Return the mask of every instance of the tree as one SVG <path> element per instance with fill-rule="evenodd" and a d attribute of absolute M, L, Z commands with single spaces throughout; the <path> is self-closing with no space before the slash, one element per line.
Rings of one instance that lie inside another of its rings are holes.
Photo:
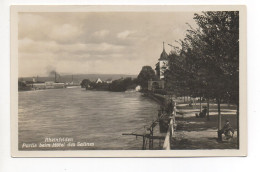
<path fill-rule="evenodd" d="M 132 78 L 128 77 L 124 79 L 123 78 L 116 80 L 113 81 L 109 86 L 109 90 L 111 91 L 120 92 L 125 91 L 134 84 Z"/>
<path fill-rule="evenodd" d="M 239 92 L 239 88 L 238 84 L 239 80 L 239 13 L 235 11 L 224 11 L 222 12 L 205 12 L 201 15 L 197 14 L 196 13 L 194 18 L 199 26 L 199 29 L 193 29 L 190 31 L 190 35 L 196 34 L 199 39 L 200 47 L 204 55 L 202 60 L 205 62 L 206 75 L 205 80 L 207 84 L 207 93 L 208 97 L 212 97 L 216 98 L 218 105 L 218 110 L 219 120 L 218 129 L 221 130 L 221 117 L 220 106 L 221 100 L 225 95 L 229 94 L 231 99 L 236 102 L 238 108 L 239 107 L 238 98 Z M 193 45 L 197 42 L 191 37 L 187 39 L 192 39 Z M 197 46 L 196 50 L 197 52 L 199 48 Z"/>
<path fill-rule="evenodd" d="M 166 81 L 168 81 L 167 85 L 171 81 L 177 85 L 172 87 L 178 87 L 184 91 L 182 94 L 199 95 L 205 97 L 209 103 L 209 98 L 217 99 L 219 120 L 218 129 L 221 130 L 221 119 L 220 104 L 222 99 L 224 98 L 236 103 L 239 110 L 239 53 L 239 12 L 235 11 L 222 11 L 214 12 L 210 11 L 194 15 L 194 19 L 199 27 L 195 29 L 191 27 L 187 32 L 185 39 L 179 41 L 181 46 L 179 54 L 178 52 L 170 58 L 168 75 L 166 75 Z"/>
<path fill-rule="evenodd" d="M 91 81 L 88 79 L 84 79 L 81 83 L 81 88 L 86 88 L 90 85 Z"/>
<path fill-rule="evenodd" d="M 140 84 L 143 90 L 147 89 L 148 87 L 148 81 L 151 80 L 155 79 L 156 75 L 155 77 L 155 72 L 152 68 L 151 66 L 143 66 L 142 69 L 139 74 L 137 78 L 138 84 Z"/>

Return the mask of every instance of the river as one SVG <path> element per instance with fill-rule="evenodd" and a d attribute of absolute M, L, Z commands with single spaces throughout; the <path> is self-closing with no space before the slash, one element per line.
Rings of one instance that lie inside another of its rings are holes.
<path fill-rule="evenodd" d="M 53 89 L 34 91 L 19 92 L 18 128 L 19 128 L 18 134 L 19 146 L 19 150 L 75 150 L 79 149 L 110 150 L 138 150 L 142 148 L 142 138 L 133 136 L 125 136 L 121 133 L 130 133 L 134 131 L 138 133 L 143 133 L 145 124 L 150 124 L 152 120 L 156 119 L 158 107 L 157 103 L 137 92 L 133 92 L 129 93 L 121 92 L 93 91 L 87 91 L 81 88 L 67 88 L 65 89 Z M 46 142 L 46 138 L 54 139 L 61 138 L 66 138 L 73 139 L 74 144 L 83 143 L 72 147 L 39 147 L 39 145 Z M 33 143 L 38 147 L 33 147 L 27 146 Z"/>

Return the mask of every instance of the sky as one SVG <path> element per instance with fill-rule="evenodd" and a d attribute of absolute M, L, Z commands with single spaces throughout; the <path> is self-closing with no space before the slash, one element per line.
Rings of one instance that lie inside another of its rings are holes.
<path fill-rule="evenodd" d="M 49 73 L 54 70 L 61 74 L 125 74 L 138 75 L 143 65 L 148 65 L 154 68 L 158 60 L 163 49 L 163 42 L 165 42 L 165 49 L 168 54 L 172 48 L 167 44 L 177 45 L 176 40 L 183 39 L 189 26 L 185 23 L 189 23 L 192 27 L 197 27 L 193 19 L 194 12 L 103 12 L 61 13 L 44 13 L 19 13 L 18 32 L 18 41 L 19 77 L 42 76 L 48 76 Z"/>

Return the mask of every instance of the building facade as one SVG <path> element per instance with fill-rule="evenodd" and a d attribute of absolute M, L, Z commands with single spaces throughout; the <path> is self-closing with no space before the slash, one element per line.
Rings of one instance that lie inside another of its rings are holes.
<path fill-rule="evenodd" d="M 165 50 L 164 43 L 163 44 L 163 49 L 162 53 L 161 53 L 157 63 L 156 64 L 155 70 L 156 72 L 157 80 L 152 80 L 148 81 L 148 90 L 152 91 L 158 89 L 164 89 L 165 82 L 164 79 L 165 78 L 164 74 L 165 72 L 168 68 L 168 61 L 169 61 L 168 59 L 169 57 Z"/>
<path fill-rule="evenodd" d="M 102 83 L 103 82 L 99 77 L 96 81 L 96 83 Z"/>
<path fill-rule="evenodd" d="M 40 83 L 33 83 L 32 88 L 36 90 L 43 89 L 54 89 L 61 88 L 65 88 L 65 84 L 63 83 L 56 83 L 52 81 L 46 81 L 48 82 Z"/>
<path fill-rule="evenodd" d="M 158 63 L 156 65 L 156 69 L 155 67 L 157 77 L 161 80 L 164 79 L 164 73 L 166 70 L 167 68 L 168 70 L 168 55 L 165 50 L 164 46 L 164 42 L 163 44 L 163 50 L 161 54 L 159 60 L 158 58 Z"/>

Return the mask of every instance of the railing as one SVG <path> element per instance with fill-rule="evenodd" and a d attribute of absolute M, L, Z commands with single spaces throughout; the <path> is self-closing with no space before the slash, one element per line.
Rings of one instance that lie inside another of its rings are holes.
<path fill-rule="evenodd" d="M 170 121 L 168 129 L 166 135 L 165 140 L 163 146 L 163 150 L 170 150 L 171 148 L 171 144 L 173 140 L 172 137 L 173 139 L 174 133 L 175 124 L 176 108 L 176 104 L 174 101 L 174 110 L 172 116 L 170 117 Z"/>

